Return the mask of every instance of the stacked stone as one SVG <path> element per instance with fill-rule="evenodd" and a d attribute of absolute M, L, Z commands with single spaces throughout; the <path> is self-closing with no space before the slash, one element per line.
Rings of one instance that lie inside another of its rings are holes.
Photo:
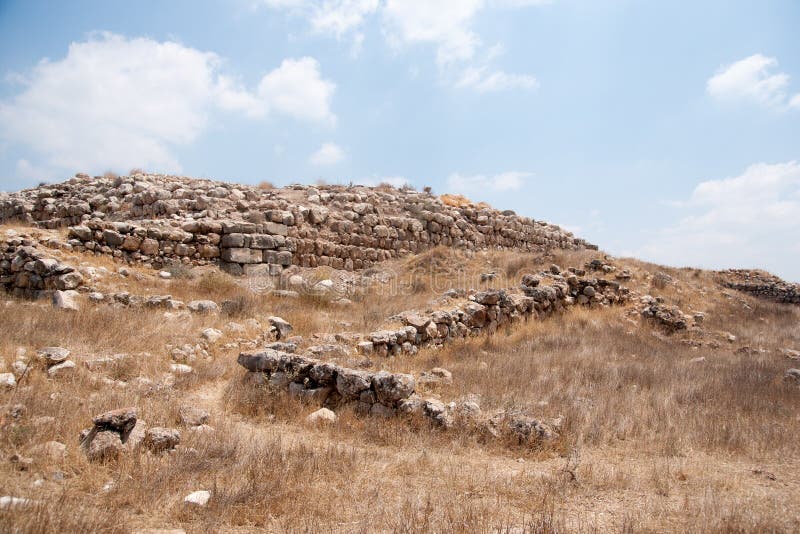
<path fill-rule="evenodd" d="M 272 190 L 173 176 L 141 174 L 125 177 L 103 176 L 91 177 L 81 174 L 66 182 L 0 196 L 0 222 L 19 220 L 49 228 L 73 226 L 74 246 L 135 261 L 160 263 L 177 261 L 197 263 L 218 262 L 232 273 L 276 273 L 289 263 L 308 267 L 325 266 L 348 270 L 365 268 L 382 261 L 442 245 L 470 249 L 497 247 L 530 250 L 597 248 L 553 225 L 481 206 L 450 206 L 432 195 L 407 189 L 390 189 L 353 186 L 293 186 Z M 227 234 L 238 234 L 223 240 Z"/>
<path fill-rule="evenodd" d="M 352 403 L 359 412 L 387 416 L 394 415 L 399 404 L 414 393 L 415 381 L 411 375 L 385 372 L 372 373 L 343 367 L 304 356 L 287 353 L 272 349 L 265 349 L 257 352 L 242 352 L 238 358 L 238 363 L 252 373 L 254 380 L 268 383 L 278 387 L 285 387 L 293 397 L 320 405 L 331 407 Z"/>
<path fill-rule="evenodd" d="M 393 330 L 381 330 L 368 334 L 365 341 L 358 343 L 359 351 L 365 354 L 375 354 L 383 356 L 416 353 L 421 346 L 439 344 L 473 335 L 491 334 L 504 325 L 534 317 L 542 317 L 576 304 L 586 306 L 608 306 L 626 303 L 629 298 L 629 290 L 615 281 L 603 279 L 579 277 L 576 273 L 586 274 L 581 270 L 572 268 L 566 278 L 550 270 L 539 275 L 524 275 L 521 284 L 522 294 L 503 290 L 492 290 L 479 292 L 471 296 L 468 302 L 452 310 L 439 310 L 424 314 L 417 312 L 407 312 L 399 315 L 404 327 Z M 542 277 L 548 277 L 551 285 L 541 285 Z"/>
<path fill-rule="evenodd" d="M 640 299 L 643 306 L 641 312 L 642 316 L 655 322 L 667 332 L 672 333 L 683 330 L 688 328 L 690 318 L 685 314 L 676 306 L 672 306 L 665 304 L 663 298 L 646 295 Z"/>
<path fill-rule="evenodd" d="M 268 221 L 260 224 L 246 222 L 224 221 L 222 225 L 223 236 L 220 244 L 221 252 L 221 268 L 229 273 L 237 275 L 279 275 L 285 267 L 292 265 L 293 261 L 293 252 L 296 248 L 294 239 L 287 237 L 289 226 L 295 222 L 290 212 L 273 216 L 283 222 Z"/>
<path fill-rule="evenodd" d="M 157 225 L 142 226 L 126 222 L 109 222 L 98 219 L 90 219 L 83 224 L 69 228 L 69 244 L 77 251 L 82 252 L 89 251 L 98 254 L 106 254 L 132 261 L 151 263 L 155 268 L 175 262 L 202 264 L 217 260 L 220 256 L 221 224 L 213 221 L 197 221 L 186 223 L 180 228 Z M 193 232 L 182 229 L 190 228 Z"/>
<path fill-rule="evenodd" d="M 447 403 L 435 398 L 423 398 L 415 393 L 415 381 L 412 375 L 382 371 L 375 373 L 345 368 L 332 363 L 270 349 L 240 353 L 238 363 L 248 370 L 248 382 L 284 389 L 293 397 L 307 403 L 333 408 L 349 405 L 354 407 L 356 413 L 380 417 L 413 416 L 425 418 L 434 425 L 445 429 L 457 426 L 478 431 L 496 438 L 510 437 L 521 443 L 532 444 L 541 440 L 552 439 L 558 435 L 552 426 L 523 413 L 503 410 L 488 414 L 482 412 L 476 401 L 468 399 Z M 336 420 L 332 413 L 328 420 Z"/>
<path fill-rule="evenodd" d="M 0 238 L 0 283 L 6 291 L 22 297 L 37 297 L 46 291 L 67 291 L 77 289 L 83 282 L 83 277 L 72 267 L 61 262 L 37 248 L 37 242 L 25 236 L 20 235 Z"/>
<path fill-rule="evenodd" d="M 800 285 L 787 282 L 766 272 L 754 270 L 735 270 L 731 269 L 719 273 L 722 279 L 721 283 L 726 287 L 747 293 L 760 298 L 780 303 L 800 304 Z"/>

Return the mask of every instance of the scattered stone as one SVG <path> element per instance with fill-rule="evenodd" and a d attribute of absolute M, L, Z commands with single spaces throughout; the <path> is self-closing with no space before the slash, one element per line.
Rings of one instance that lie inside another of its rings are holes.
<path fill-rule="evenodd" d="M 52 462 L 56 463 L 63 460 L 66 452 L 66 445 L 57 441 L 49 441 L 31 448 L 30 453 L 35 456 L 40 456 L 45 458 Z"/>
<path fill-rule="evenodd" d="M 12 454 L 9 459 L 10 463 L 14 465 L 15 469 L 22 471 L 27 471 L 32 467 L 33 463 L 33 458 L 25 457 L 19 454 Z"/>
<path fill-rule="evenodd" d="M 195 313 L 213 313 L 218 311 L 219 309 L 218 305 L 214 302 L 209 300 L 196 300 L 188 303 L 187 308 L 191 311 Z"/>
<path fill-rule="evenodd" d="M 201 333 L 202 338 L 210 343 L 214 343 L 220 339 L 224 335 L 221 331 L 214 328 L 204 328 Z"/>
<path fill-rule="evenodd" d="M 673 282 L 672 277 L 665 273 L 661 272 L 658 272 L 653 275 L 651 282 L 653 286 L 659 289 L 663 289 Z"/>
<path fill-rule="evenodd" d="M 204 490 L 198 490 L 200 491 L 195 491 L 187 495 L 184 499 L 184 503 L 201 507 L 205 507 L 209 501 L 211 497 L 211 492 Z"/>
<path fill-rule="evenodd" d="M 191 366 L 184 364 L 176 363 L 170 364 L 170 371 L 174 374 L 181 375 L 185 375 L 190 374 L 195 370 Z"/>
<path fill-rule="evenodd" d="M 17 382 L 13 373 L 0 373 L 0 388 L 6 388 L 10 389 L 16 387 Z"/>
<path fill-rule="evenodd" d="M 64 362 L 70 354 L 70 351 L 61 347 L 45 347 L 37 351 L 37 356 L 49 366 Z"/>
<path fill-rule="evenodd" d="M 84 448 L 87 458 L 91 461 L 112 461 L 117 459 L 124 450 L 124 447 L 119 433 L 109 430 L 104 431 L 96 431 Z"/>
<path fill-rule="evenodd" d="M 206 410 L 193 406 L 184 405 L 179 408 L 179 416 L 182 424 L 187 426 L 194 427 L 200 426 L 205 424 L 208 422 L 210 415 Z"/>
<path fill-rule="evenodd" d="M 67 360 L 52 366 L 48 368 L 47 373 L 52 378 L 65 376 L 70 375 L 74 373 L 76 368 L 76 364 L 74 362 Z"/>
<path fill-rule="evenodd" d="M 800 384 L 800 369 L 792 368 L 787 370 L 784 376 L 784 380 L 798 384 Z"/>
<path fill-rule="evenodd" d="M 36 501 L 30 499 L 12 496 L 2 496 L 0 499 L 0 510 L 14 510 L 25 509 L 33 507 L 36 503 Z"/>
<path fill-rule="evenodd" d="M 276 316 L 272 316 L 267 319 L 273 329 L 276 333 L 276 339 L 280 340 L 288 338 L 293 330 L 293 326 L 283 319 Z"/>
<path fill-rule="evenodd" d="M 135 425 L 137 420 L 137 412 L 136 408 L 130 407 L 108 411 L 98 415 L 93 418 L 94 427 L 99 431 L 106 430 L 114 431 L 126 436 L 128 435 Z"/>
<path fill-rule="evenodd" d="M 149 450 L 155 453 L 159 453 L 172 450 L 180 443 L 180 432 L 175 429 L 159 427 L 152 427 L 146 431 L 142 444 Z"/>
<path fill-rule="evenodd" d="M 311 424 L 332 424 L 337 421 L 338 417 L 332 410 L 325 408 L 320 408 L 307 416 L 305 421 Z"/>
<path fill-rule="evenodd" d="M 80 307 L 77 300 L 79 293 L 73 290 L 63 291 L 55 290 L 51 299 L 53 308 L 58 309 L 72 311 L 78 311 Z"/>
<path fill-rule="evenodd" d="M 414 393 L 415 382 L 413 376 L 408 374 L 392 373 L 382 371 L 372 376 L 372 385 L 379 402 L 388 406 L 394 406 L 399 401 L 409 396 Z"/>
<path fill-rule="evenodd" d="M 419 379 L 419 383 L 428 385 L 442 383 L 445 384 L 452 384 L 452 373 L 446 369 L 437 367 L 421 373 Z"/>

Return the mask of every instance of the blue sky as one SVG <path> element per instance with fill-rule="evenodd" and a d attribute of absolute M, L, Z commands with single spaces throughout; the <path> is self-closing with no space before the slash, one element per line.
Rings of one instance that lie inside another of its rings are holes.
<path fill-rule="evenodd" d="M 76 172 L 125 172 L 133 167 L 241 182 L 405 182 L 439 192 L 456 192 L 569 228 L 614 254 L 627 254 L 676 266 L 761 267 L 800 282 L 800 28 L 800 1 L 459 0 L 258 0 L 141 2 L 16 2 L 0 0 L 0 189 L 12 190 L 67 178 Z"/>

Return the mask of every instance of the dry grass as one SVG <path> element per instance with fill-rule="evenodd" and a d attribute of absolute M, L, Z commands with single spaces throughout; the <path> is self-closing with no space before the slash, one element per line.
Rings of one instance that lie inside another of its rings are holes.
<path fill-rule="evenodd" d="M 182 299 L 240 300 L 235 316 L 194 316 L 167 321 L 161 311 L 89 306 L 77 313 L 54 313 L 47 304 L 8 299 L 0 314 L 0 359 L 7 368 L 21 347 L 30 355 L 40 346 L 66 346 L 79 366 L 73 377 L 50 379 L 37 365 L 15 390 L 0 391 L 3 414 L 0 435 L 0 494 L 32 498 L 40 503 L 28 509 L 0 510 L 0 532 L 125 532 L 146 527 L 184 528 L 187 532 L 280 531 L 386 532 L 745 531 L 795 531 L 799 529 L 800 473 L 797 406 L 800 389 L 781 380 L 786 367 L 797 366 L 775 352 L 780 348 L 800 348 L 800 310 L 734 294 L 724 295 L 708 272 L 665 268 L 631 260 L 614 262 L 632 272 L 631 288 L 657 294 L 686 311 L 706 311 L 707 340 L 727 331 L 738 337 L 736 343 L 693 349 L 680 341 L 700 334 L 663 337 L 623 309 L 574 309 L 565 314 L 504 329 L 493 335 L 374 363 L 379 367 L 416 372 L 440 365 L 453 371 L 454 383 L 424 392 L 448 400 L 479 393 L 484 410 L 522 408 L 544 419 L 564 416 L 560 439 L 535 449 L 489 440 L 466 430 L 441 431 L 420 420 L 363 418 L 343 408 L 336 426 L 307 428 L 303 417 L 315 408 L 245 382 L 233 348 L 211 347 L 211 359 L 194 362 L 195 374 L 168 383 L 170 357 L 165 346 L 197 342 L 202 327 L 226 328 L 226 323 L 277 314 L 289 320 L 300 335 L 347 330 L 363 332 L 380 327 L 393 312 L 430 306 L 442 286 L 479 288 L 482 271 L 502 274 L 499 284 L 516 285 L 516 277 L 552 264 L 581 266 L 599 253 L 514 254 L 501 252 L 468 254 L 438 249 L 384 266 L 397 274 L 392 289 L 375 287 L 345 309 L 319 298 L 279 299 L 251 291 L 242 281 L 211 269 L 193 269 L 191 276 L 165 281 L 135 266 L 130 277 L 108 276 L 103 290 L 125 290 L 135 294 L 169 294 Z M 208 409 L 215 432 L 205 436 L 181 427 L 182 445 L 176 453 L 158 457 L 138 452 L 106 465 L 86 462 L 76 438 L 95 413 L 134 404 L 149 426 L 179 427 L 178 408 L 186 402 Z M 89 373 L 82 360 L 124 352 L 131 357 L 105 372 Z M 68 445 L 64 460 L 47 459 L 33 448 L 52 439 Z M 214 493 L 207 508 L 187 508 L 182 497 L 201 488 Z M 661 269 L 676 283 L 651 290 L 650 277 Z M 22 472 L 7 459 L 14 454 L 33 457 L 34 464 Z M 11 404 L 24 405 L 24 414 L 16 420 L 6 413 Z M 106 258 L 83 259 L 112 270 L 119 266 Z M 163 387 L 137 387 L 136 377 L 148 378 Z M 744 346 L 764 349 L 763 353 L 734 352 Z"/>
<path fill-rule="evenodd" d="M 275 189 L 275 187 L 273 183 L 265 180 L 260 182 L 257 186 L 258 189 L 265 190 L 271 190 Z"/>
<path fill-rule="evenodd" d="M 457 194 L 444 194 L 439 197 L 443 204 L 450 207 L 462 208 L 469 207 L 476 207 L 482 209 L 487 209 L 491 207 L 488 204 L 484 202 L 475 203 L 463 195 Z"/>

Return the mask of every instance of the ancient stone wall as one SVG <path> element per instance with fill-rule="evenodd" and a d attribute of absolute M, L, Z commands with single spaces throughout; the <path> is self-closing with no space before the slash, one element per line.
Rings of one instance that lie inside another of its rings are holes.
<path fill-rule="evenodd" d="M 730 269 L 718 273 L 723 286 L 750 294 L 756 297 L 781 303 L 800 304 L 800 285 L 787 282 L 766 272 L 754 270 L 738 270 Z"/>
<path fill-rule="evenodd" d="M 232 274 L 279 274 L 285 265 L 322 266 L 351 270 L 364 268 L 388 259 L 423 251 L 438 245 L 470 249 L 494 247 L 534 250 L 597 248 L 554 225 L 477 205 L 450 206 L 430 194 L 406 189 L 374 188 L 355 186 L 290 186 L 282 189 L 264 190 L 246 186 L 169 176 L 143 174 L 127 177 L 91 177 L 81 174 L 66 182 L 0 196 L 0 222 L 21 221 L 49 228 L 72 226 L 70 233 L 74 246 L 134 261 L 153 262 L 156 266 L 168 262 L 217 263 Z"/>
<path fill-rule="evenodd" d="M 238 363 L 253 373 L 263 373 L 262 379 L 270 381 L 272 385 L 286 387 L 292 396 L 326 406 L 337 406 L 343 403 L 355 402 L 359 411 L 365 413 L 388 415 L 394 414 L 400 405 L 414 393 L 415 381 L 411 375 L 385 372 L 372 373 L 343 367 L 304 356 L 287 353 L 271 349 L 265 349 L 257 352 L 244 352 L 239 355 Z"/>
<path fill-rule="evenodd" d="M 7 291 L 18 296 L 30 297 L 35 296 L 44 291 L 67 291 L 75 289 L 83 284 L 83 276 L 72 267 L 64 264 L 38 247 L 39 243 L 35 240 L 25 236 L 17 236 L 13 235 L 0 238 L 0 285 Z"/>
<path fill-rule="evenodd" d="M 574 305 L 597 305 L 604 306 L 627 302 L 630 292 L 616 281 L 585 277 L 585 270 L 573 269 L 564 276 L 550 272 L 542 272 L 539 276 L 527 275 L 522 279 L 521 292 L 502 290 L 481 291 L 471 296 L 469 302 L 450 310 L 439 310 L 428 313 L 410 312 L 398 314 L 404 326 L 397 329 L 372 332 L 357 347 L 364 354 L 393 355 L 404 353 L 416 353 L 419 347 L 432 344 L 438 344 L 472 335 L 491 334 L 501 327 L 520 320 L 544 316 Z M 549 278 L 549 285 L 540 284 L 543 277 Z"/>

